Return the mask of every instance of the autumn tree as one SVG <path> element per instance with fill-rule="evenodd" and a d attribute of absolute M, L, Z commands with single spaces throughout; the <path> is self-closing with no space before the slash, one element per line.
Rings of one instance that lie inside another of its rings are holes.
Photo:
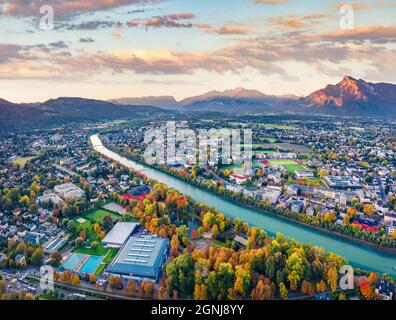
<path fill-rule="evenodd" d="M 78 275 L 74 274 L 72 277 L 72 285 L 74 286 L 78 286 L 80 283 L 80 279 Z"/>
<path fill-rule="evenodd" d="M 90 276 L 89 274 L 89 281 L 91 284 L 95 284 L 96 282 L 96 275 L 95 274 L 91 274 Z"/>
<path fill-rule="evenodd" d="M 335 266 L 333 266 L 328 270 L 327 275 L 327 282 L 333 292 L 336 291 L 338 284 L 338 274 L 337 270 Z"/>
<path fill-rule="evenodd" d="M 323 293 L 326 289 L 326 285 L 324 281 L 322 279 L 321 281 L 317 283 L 316 287 L 317 291 Z"/>
<path fill-rule="evenodd" d="M 286 300 L 288 299 L 288 292 L 286 287 L 284 283 L 282 281 L 279 286 L 279 292 L 281 299 Z"/>
<path fill-rule="evenodd" d="M 368 278 L 369 282 L 373 285 L 376 283 L 379 278 L 378 274 L 374 272 L 371 272 Z"/>
<path fill-rule="evenodd" d="M 142 281 L 141 285 L 143 290 L 143 296 L 146 298 L 152 298 L 154 293 L 154 285 L 152 281 Z"/>
<path fill-rule="evenodd" d="M 363 297 L 367 300 L 373 299 L 372 298 L 374 293 L 372 288 L 368 282 L 369 281 L 362 281 L 360 285 L 360 291 Z"/>
<path fill-rule="evenodd" d="M 178 255 L 180 243 L 179 239 L 177 235 L 173 235 L 171 241 L 171 248 L 170 250 L 171 256 L 176 257 Z"/>
<path fill-rule="evenodd" d="M 246 270 L 241 266 L 237 265 L 239 266 L 236 266 L 235 277 L 234 287 L 235 291 L 243 297 L 247 295 L 250 285 L 250 272 Z"/>
<path fill-rule="evenodd" d="M 135 286 L 135 281 L 134 281 L 130 279 L 131 280 L 128 280 L 127 284 L 124 289 L 124 294 L 128 296 L 133 296 L 135 292 L 136 284 Z"/>
<path fill-rule="evenodd" d="M 194 291 L 194 299 L 197 300 L 206 300 L 208 299 L 207 294 L 207 286 L 204 284 L 195 284 Z"/>
<path fill-rule="evenodd" d="M 265 284 L 262 280 L 260 280 L 252 291 L 251 295 L 253 299 L 258 300 L 268 300 L 273 299 L 273 291 L 270 285 L 269 284 Z"/>
<path fill-rule="evenodd" d="M 116 288 L 120 288 L 122 283 L 122 281 L 121 277 L 117 276 L 110 276 L 109 280 L 109 284 L 111 288 L 115 289 Z"/>
<path fill-rule="evenodd" d="M 375 211 L 375 206 L 372 204 L 366 204 L 363 209 L 363 213 L 369 216 L 371 216 Z"/>

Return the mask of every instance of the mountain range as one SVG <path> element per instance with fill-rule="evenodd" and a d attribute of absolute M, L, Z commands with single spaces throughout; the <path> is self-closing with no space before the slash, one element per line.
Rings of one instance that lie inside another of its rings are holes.
<path fill-rule="evenodd" d="M 240 88 L 223 91 L 211 91 L 199 96 L 190 97 L 178 102 L 174 97 L 170 96 L 135 97 L 116 99 L 109 101 L 63 97 L 49 100 L 43 103 L 17 104 L 0 99 L 0 129 L 23 127 L 27 125 L 43 125 L 49 122 L 54 123 L 61 123 L 65 121 L 103 120 L 122 119 L 141 116 L 145 114 L 165 113 L 170 109 L 176 112 L 209 111 L 236 114 L 283 113 L 291 113 L 320 115 L 371 116 L 396 118 L 396 85 L 387 83 L 371 83 L 360 79 L 358 80 L 346 75 L 340 82 L 334 85 L 329 85 L 305 97 L 267 95 L 259 91 Z"/>
<path fill-rule="evenodd" d="M 223 91 L 211 91 L 199 96 L 189 97 L 179 102 L 173 97 L 149 97 L 116 99 L 111 102 L 122 104 L 125 102 L 129 103 L 150 105 L 188 111 L 215 111 L 229 113 L 291 113 L 305 113 L 339 115 L 378 116 L 396 117 L 396 85 L 387 83 L 372 83 L 355 79 L 346 75 L 338 84 L 328 85 L 324 88 L 314 92 L 306 97 L 298 97 L 291 95 L 278 96 L 265 94 L 259 91 L 240 88 Z"/>

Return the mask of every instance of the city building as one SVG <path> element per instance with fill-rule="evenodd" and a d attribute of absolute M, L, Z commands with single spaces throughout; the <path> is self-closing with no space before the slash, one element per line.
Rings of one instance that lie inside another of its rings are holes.
<path fill-rule="evenodd" d="M 73 198 L 79 199 L 83 197 L 85 193 L 84 192 L 84 191 L 72 183 L 66 183 L 64 184 L 58 185 L 54 187 L 54 189 L 55 193 L 62 197 L 64 199 L 66 199 L 70 197 L 75 197 Z"/>
<path fill-rule="evenodd" d="M 121 248 L 137 228 L 139 225 L 138 223 L 128 222 L 118 222 L 106 236 L 102 241 L 102 244 L 106 247 L 117 248 Z"/>
<path fill-rule="evenodd" d="M 326 176 L 324 179 L 325 184 L 330 188 L 334 189 L 345 190 L 349 189 L 354 190 L 361 189 L 363 188 L 362 184 L 358 182 L 351 177 L 347 176 Z"/>
<path fill-rule="evenodd" d="M 35 232 L 27 232 L 24 238 L 25 242 L 33 244 L 40 244 L 44 243 L 45 239 L 45 235 L 41 233 Z"/>
<path fill-rule="evenodd" d="M 109 273 L 120 275 L 124 277 L 138 280 L 142 280 L 146 279 L 156 281 L 158 278 L 162 269 L 162 265 L 167 261 L 168 255 L 169 241 L 168 239 L 149 234 L 146 231 L 130 237 L 128 241 L 120 251 L 114 261 L 109 268 Z"/>
<path fill-rule="evenodd" d="M 292 200 L 291 207 L 291 211 L 294 213 L 300 213 L 303 208 L 303 202 L 302 202 L 298 200 L 294 200 L 293 202 Z"/>
<path fill-rule="evenodd" d="M 310 171 L 308 170 L 299 170 L 295 171 L 295 174 L 296 178 L 310 178 L 308 179 L 314 178 L 314 174 Z"/>
<path fill-rule="evenodd" d="M 273 188 L 263 188 L 259 190 L 261 191 L 260 192 L 262 200 L 267 200 L 272 204 L 273 204 L 277 203 L 279 199 L 282 192 L 280 188 L 277 189 Z"/>
<path fill-rule="evenodd" d="M 251 176 L 249 175 L 241 175 L 233 173 L 233 174 L 230 175 L 230 179 L 235 181 L 238 185 L 242 185 L 243 184 L 251 179 Z"/>
<path fill-rule="evenodd" d="M 54 193 L 48 192 L 49 193 L 45 193 L 41 196 L 37 198 L 37 203 L 40 205 L 52 203 L 50 204 L 54 205 L 60 205 L 64 202 L 63 201 L 59 196 Z"/>

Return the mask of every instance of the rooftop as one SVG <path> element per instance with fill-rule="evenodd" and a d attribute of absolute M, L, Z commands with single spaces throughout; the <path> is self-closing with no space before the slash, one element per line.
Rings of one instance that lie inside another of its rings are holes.
<path fill-rule="evenodd" d="M 111 245 L 122 246 L 127 240 L 130 235 L 134 232 L 136 228 L 139 224 L 138 223 L 128 222 L 118 222 L 106 236 L 102 241 L 104 245 Z"/>
<path fill-rule="evenodd" d="M 122 249 L 111 266 L 109 271 L 116 273 L 131 274 L 145 277 L 156 278 L 169 242 L 169 240 L 155 235 L 147 234 L 141 234 L 131 237 Z"/>

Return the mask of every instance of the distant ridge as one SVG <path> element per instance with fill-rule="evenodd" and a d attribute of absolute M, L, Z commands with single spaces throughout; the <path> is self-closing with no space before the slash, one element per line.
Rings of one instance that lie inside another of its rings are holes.
<path fill-rule="evenodd" d="M 163 110 L 152 106 L 137 106 L 117 105 L 109 102 L 98 100 L 80 98 L 60 97 L 62 98 L 52 99 L 42 103 L 28 104 L 14 104 L 0 98 L 0 129 L 3 131 L 24 127 L 35 127 L 43 125 L 64 123 L 70 121 L 91 121 L 102 120 L 125 119 L 140 117 L 144 114 L 148 114 L 163 113 Z"/>
<path fill-rule="evenodd" d="M 110 102 L 118 104 L 127 105 L 148 105 L 158 107 L 169 107 L 176 106 L 178 103 L 174 97 L 172 96 L 149 96 L 145 97 L 133 97 L 110 100 L 108 101 Z"/>
<path fill-rule="evenodd" d="M 290 95 L 278 96 L 265 94 L 257 90 L 250 90 L 239 87 L 231 90 L 219 91 L 211 91 L 201 95 L 187 98 L 179 102 L 172 96 L 166 96 L 116 99 L 109 101 L 105 101 L 75 97 L 62 97 L 55 99 L 51 99 L 42 103 L 33 103 L 17 104 L 0 98 L 0 130 L 5 131 L 13 128 L 35 126 L 68 121 L 127 119 L 141 116 L 145 114 L 156 114 L 175 111 L 190 112 L 196 111 L 205 112 L 209 111 L 213 112 L 237 114 L 294 113 L 315 115 L 370 116 L 396 118 L 396 85 L 387 83 L 372 83 L 346 75 L 340 82 L 334 85 L 330 84 L 324 88 L 314 92 L 306 97 L 300 98 Z M 166 111 L 164 109 L 175 109 Z"/>

